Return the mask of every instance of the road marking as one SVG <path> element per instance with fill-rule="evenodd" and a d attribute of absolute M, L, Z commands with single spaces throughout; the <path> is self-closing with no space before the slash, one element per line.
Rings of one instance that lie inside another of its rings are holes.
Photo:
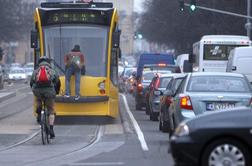
<path fill-rule="evenodd" d="M 94 166 L 99 165 L 124 165 L 124 163 L 122 162 L 98 162 L 94 163 L 72 163 L 69 165 L 73 166 L 77 165 L 75 166 L 80 166 L 93 165 L 91 166 L 96 165 Z"/>
<path fill-rule="evenodd" d="M 147 144 L 145 140 L 144 135 L 139 126 L 132 113 L 130 109 L 129 108 L 128 103 L 126 99 L 125 95 L 122 94 L 122 95 L 126 109 L 127 112 L 133 124 L 135 130 L 138 136 L 138 138 L 141 144 L 141 146 L 144 151 L 148 151 L 149 150 Z"/>

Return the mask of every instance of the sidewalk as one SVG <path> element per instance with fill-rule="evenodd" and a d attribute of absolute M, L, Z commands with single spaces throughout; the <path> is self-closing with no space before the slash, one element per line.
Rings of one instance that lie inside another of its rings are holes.
<path fill-rule="evenodd" d="M 0 103 L 6 100 L 8 100 L 8 99 L 16 96 L 16 92 L 0 92 Z"/>

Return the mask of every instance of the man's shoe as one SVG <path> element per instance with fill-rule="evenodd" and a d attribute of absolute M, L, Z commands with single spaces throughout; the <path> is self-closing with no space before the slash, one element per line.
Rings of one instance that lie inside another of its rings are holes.
<path fill-rule="evenodd" d="M 64 95 L 64 97 L 69 98 L 71 96 L 69 95 Z"/>
<path fill-rule="evenodd" d="M 74 99 L 75 100 L 79 100 L 80 96 L 78 95 L 76 95 Z"/>
<path fill-rule="evenodd" d="M 50 130 L 49 131 L 50 135 L 50 139 L 54 139 L 55 138 L 55 134 L 53 128 L 53 126 L 50 126 Z"/>

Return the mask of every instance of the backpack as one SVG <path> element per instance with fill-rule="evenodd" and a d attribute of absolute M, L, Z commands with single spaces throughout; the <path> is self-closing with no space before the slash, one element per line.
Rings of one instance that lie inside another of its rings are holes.
<path fill-rule="evenodd" d="M 53 85 L 52 82 L 53 78 L 52 80 L 52 74 L 49 67 L 45 65 L 40 65 L 42 66 L 39 66 L 38 70 L 35 76 L 35 82 L 38 88 L 39 87 L 51 87 Z"/>
<path fill-rule="evenodd" d="M 71 65 L 72 63 L 75 67 L 75 68 L 79 69 L 79 66 L 81 62 L 80 57 L 81 56 L 76 55 L 72 55 L 71 60 Z"/>

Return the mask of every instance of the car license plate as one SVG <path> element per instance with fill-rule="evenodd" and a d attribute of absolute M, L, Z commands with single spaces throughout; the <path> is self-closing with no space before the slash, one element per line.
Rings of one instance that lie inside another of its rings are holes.
<path fill-rule="evenodd" d="M 206 110 L 209 111 L 218 110 L 225 109 L 234 108 L 235 106 L 235 104 L 233 103 L 207 103 L 206 106 Z"/>

